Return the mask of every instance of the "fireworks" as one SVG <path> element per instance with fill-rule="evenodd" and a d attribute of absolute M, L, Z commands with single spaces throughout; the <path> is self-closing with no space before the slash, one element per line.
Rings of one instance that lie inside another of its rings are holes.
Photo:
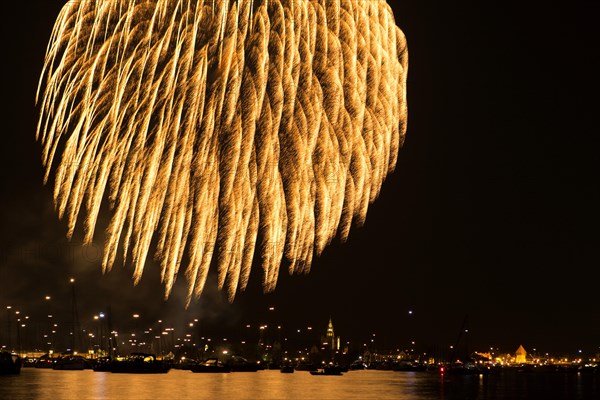
<path fill-rule="evenodd" d="M 92 240 L 102 201 L 108 201 L 112 211 L 104 250 L 103 271 L 111 270 L 119 250 L 134 267 L 134 281 L 139 281 L 154 237 L 167 297 L 182 265 L 189 283 L 188 300 L 201 295 L 211 263 L 218 265 L 218 285 L 227 289 L 230 299 L 247 285 L 255 250 L 262 260 L 264 290 L 274 290 L 283 257 L 289 261 L 289 273 L 308 273 L 312 261 L 337 234 L 345 241 L 352 223 L 363 224 L 369 204 L 376 199 L 385 176 L 393 170 L 406 128 L 406 88 L 407 56 L 405 36 L 395 24 L 391 8 L 382 0 L 239 0 L 235 1 L 169 0 L 84 0 L 67 2 L 57 19 L 47 51 L 37 96 L 41 109 L 37 136 L 43 148 L 46 182 L 53 171 L 54 197 L 58 215 L 68 221 L 68 237 L 73 234 L 77 221 L 83 222 L 86 243 Z"/>

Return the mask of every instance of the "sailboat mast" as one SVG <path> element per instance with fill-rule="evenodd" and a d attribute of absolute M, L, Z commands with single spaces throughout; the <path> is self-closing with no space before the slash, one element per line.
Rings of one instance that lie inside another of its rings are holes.
<path fill-rule="evenodd" d="M 71 289 L 71 293 L 72 315 L 72 321 L 71 350 L 75 354 L 76 350 L 80 343 L 80 327 L 77 306 L 75 287 L 75 279 L 70 277 Z"/>

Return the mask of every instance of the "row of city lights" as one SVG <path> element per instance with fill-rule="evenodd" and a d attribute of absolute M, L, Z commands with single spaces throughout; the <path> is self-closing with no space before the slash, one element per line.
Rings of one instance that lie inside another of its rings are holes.
<path fill-rule="evenodd" d="M 20 315 L 20 311 L 16 310 L 14 315 L 17 315 L 17 322 L 20 323 L 16 326 L 24 327 L 28 326 L 21 319 Z M 175 328 L 166 328 L 160 333 L 165 336 L 170 334 L 174 335 Z M 192 334 L 187 333 L 185 339 L 177 338 L 178 341 L 191 342 Z M 101 312 L 93 316 L 93 320 L 99 320 L 104 318 L 105 314 Z M 194 323 L 198 322 L 197 318 L 187 324 L 190 328 L 194 327 Z M 267 329 L 269 325 L 266 324 L 258 326 L 261 331 Z M 139 319 L 141 314 L 135 313 L 131 315 L 135 319 Z M 49 301 L 53 298 L 49 295 L 44 296 L 44 300 Z M 148 335 L 152 332 L 152 328 L 147 328 L 149 330 L 143 332 Z M 12 306 L 8 305 L 6 308 L 8 313 L 12 310 Z M 112 331 L 110 335 L 118 336 L 118 331 Z M 373 334 L 370 342 L 373 344 L 375 340 L 375 334 Z M 413 310 L 408 310 L 408 315 L 410 316 L 414 315 Z M 70 277 L 69 282 L 73 284 L 75 281 L 75 279 Z M 56 323 L 52 324 L 52 328 L 57 328 L 59 324 Z M 88 336 L 94 338 L 97 336 L 92 333 L 89 333 Z M 272 306 L 267 309 L 270 311 L 274 311 L 275 307 Z M 309 326 L 306 328 L 308 331 L 312 331 L 313 327 Z M 581 354 L 583 353 L 583 349 L 578 349 L 577 353 Z M 54 317 L 51 313 L 46 316 L 50 319 Z M 52 329 L 51 332 L 52 334 L 56 334 L 56 329 Z M 48 338 L 49 334 L 47 333 L 43 335 L 44 338 Z M 24 316 L 25 321 L 29 320 L 29 316 Z M 245 328 L 251 328 L 251 324 L 247 324 Z M 136 337 L 135 331 L 134 333 L 131 333 L 131 337 Z M 154 336 L 155 339 L 160 339 L 162 336 Z M 158 324 L 162 324 L 163 320 L 158 320 Z M 489 350 L 493 352 L 494 348 L 491 346 Z M 281 329 L 281 325 L 277 325 L 277 329 Z M 297 333 L 301 333 L 301 329 L 297 329 Z M 454 349 L 454 345 L 450 345 L 449 348 Z M 246 341 L 244 340 L 240 342 L 245 345 Z M 414 348 L 415 341 L 411 341 Z M 209 342 L 212 340 L 208 337 L 207 341 Z M 363 346 L 366 347 L 368 343 L 364 343 Z M 200 339 L 205 341 L 205 336 Z M 222 341 L 228 341 L 225 337 Z M 534 353 L 537 351 L 534 347 L 533 351 Z M 465 333 L 468 333 L 468 330 L 465 330 Z M 544 354 L 548 356 L 549 352 Z M 50 345 L 51 341 L 46 344 Z M 129 339 L 130 343 L 133 339 Z M 412 348 L 409 350 L 414 351 Z M 345 342 L 348 344 L 350 342 Z"/>

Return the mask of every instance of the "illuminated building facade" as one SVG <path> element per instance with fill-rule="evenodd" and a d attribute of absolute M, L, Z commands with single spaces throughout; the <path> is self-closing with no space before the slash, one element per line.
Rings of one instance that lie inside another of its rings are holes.
<path fill-rule="evenodd" d="M 525 363 L 526 361 L 526 357 L 527 353 L 525 349 L 524 349 L 522 345 L 521 344 L 517 350 L 516 349 L 515 356 L 515 362 L 518 363 Z"/>

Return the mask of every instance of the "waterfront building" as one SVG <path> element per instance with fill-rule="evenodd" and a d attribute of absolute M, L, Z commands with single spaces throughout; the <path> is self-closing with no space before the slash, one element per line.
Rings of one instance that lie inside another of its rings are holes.
<path fill-rule="evenodd" d="M 521 344 L 517 350 L 516 349 L 515 356 L 515 363 L 519 364 L 526 363 L 526 359 L 527 353 L 525 349 L 524 349 L 522 345 Z"/>

